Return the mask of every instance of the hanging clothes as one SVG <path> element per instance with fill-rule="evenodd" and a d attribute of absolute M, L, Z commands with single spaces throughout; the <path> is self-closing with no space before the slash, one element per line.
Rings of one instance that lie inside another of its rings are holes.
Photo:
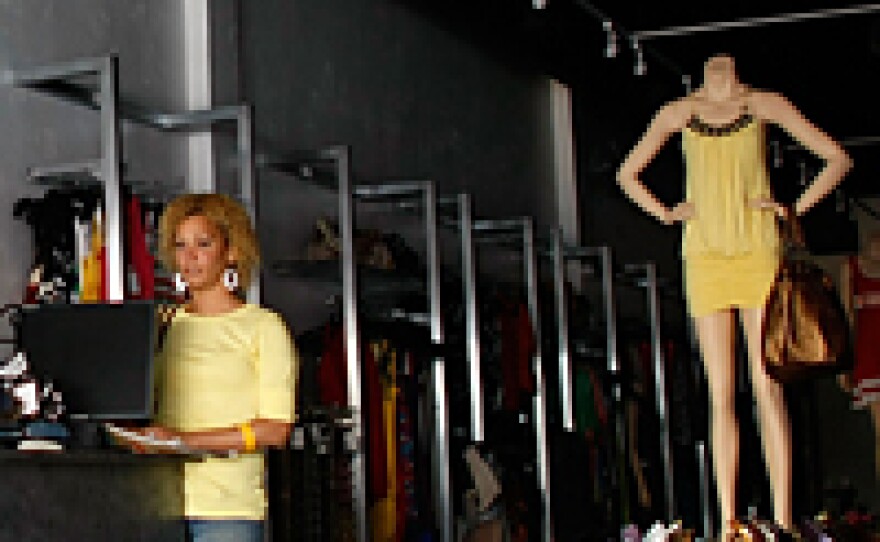
<path fill-rule="evenodd" d="M 396 383 L 395 352 L 389 350 L 387 341 L 372 342 L 368 347 L 373 353 L 373 358 L 380 366 L 380 374 L 382 401 L 382 422 L 384 426 L 385 442 L 385 450 L 387 465 L 386 492 L 385 497 L 375 504 L 373 510 L 373 535 L 371 539 L 380 542 L 395 542 L 397 538 L 397 463 L 396 398 L 397 394 Z"/>
<path fill-rule="evenodd" d="M 388 484 L 388 469 L 386 453 L 386 436 L 383 422 L 382 391 L 376 360 L 371 348 L 364 348 L 362 358 L 362 375 L 365 393 L 363 399 L 364 434 L 366 438 L 368 470 L 367 477 L 368 495 L 372 504 L 387 496 Z M 345 408 L 348 404 L 346 353 L 342 325 L 329 325 L 325 327 L 324 348 L 318 372 L 318 380 L 321 391 L 320 395 L 323 405 Z"/>
<path fill-rule="evenodd" d="M 140 198 L 132 195 L 128 200 L 126 206 L 127 238 L 126 263 L 130 266 L 126 290 L 128 299 L 135 299 L 150 300 L 154 298 L 154 286 L 155 260 L 149 250 L 144 225 L 144 214 L 142 210 Z"/>
<path fill-rule="evenodd" d="M 34 257 L 29 275 L 30 280 L 24 298 L 30 302 L 69 302 L 77 300 L 80 287 L 80 268 L 78 264 L 76 235 L 78 226 L 88 222 L 100 202 L 100 193 L 96 188 L 52 188 L 39 198 L 24 198 L 17 200 L 13 206 L 13 216 L 24 221 L 30 228 L 33 234 Z"/>
<path fill-rule="evenodd" d="M 503 397 L 503 408 L 510 411 L 519 411 L 529 408 L 528 398 L 535 393 L 532 364 L 536 349 L 536 342 L 531 320 L 525 303 L 519 302 L 501 312 L 500 316 L 501 334 L 501 355 L 503 384 L 504 388 Z"/>
<path fill-rule="evenodd" d="M 853 371 L 853 392 L 855 404 L 862 406 L 874 401 L 880 401 L 880 305 L 869 303 L 855 310 L 855 365 Z M 849 261 L 849 269 L 851 273 L 852 296 L 880 296 L 880 279 L 871 277 L 862 272 L 857 257 L 851 257 Z"/>
<path fill-rule="evenodd" d="M 104 299 L 103 294 L 104 290 L 103 285 L 106 279 L 106 272 L 104 268 L 104 238 L 102 214 L 99 207 L 94 213 L 91 224 L 91 240 L 89 253 L 83 261 L 82 278 L 82 291 L 80 295 L 81 302 L 99 302 Z"/>

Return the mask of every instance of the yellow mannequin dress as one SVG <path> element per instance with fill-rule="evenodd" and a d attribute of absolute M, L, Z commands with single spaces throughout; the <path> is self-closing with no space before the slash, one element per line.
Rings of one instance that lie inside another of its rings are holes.
<path fill-rule="evenodd" d="M 694 115 L 683 130 L 683 149 L 686 166 L 686 200 L 694 205 L 695 216 L 685 223 L 683 246 L 685 287 L 691 316 L 698 317 L 733 307 L 754 308 L 763 306 L 778 270 L 780 255 L 775 215 L 771 210 L 751 208 L 747 203 L 750 199 L 771 196 L 765 161 L 765 146 L 763 124 L 744 109 L 739 118 L 723 126 L 708 125 Z"/>

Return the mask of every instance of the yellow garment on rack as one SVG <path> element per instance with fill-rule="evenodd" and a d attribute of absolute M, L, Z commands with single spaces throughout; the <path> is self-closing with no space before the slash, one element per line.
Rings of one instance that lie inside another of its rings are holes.
<path fill-rule="evenodd" d="M 770 210 L 753 208 L 747 204 L 750 200 L 772 196 L 765 163 L 763 123 L 744 110 L 737 120 L 724 127 L 710 127 L 694 116 L 683 131 L 683 148 L 686 164 L 686 200 L 694 205 L 695 216 L 685 224 L 683 246 L 686 291 L 691 314 L 697 317 L 730 307 L 755 308 L 763 305 L 773 283 L 779 262 L 779 242 L 774 213 Z"/>
<path fill-rule="evenodd" d="M 102 263 L 99 257 L 100 252 L 104 244 L 103 222 L 101 218 L 101 212 L 99 208 L 93 217 L 91 227 L 91 244 L 88 255 L 83 260 L 81 274 L 82 291 L 80 297 L 80 302 L 97 302 L 101 301 L 102 284 L 101 283 L 101 269 Z"/>
<path fill-rule="evenodd" d="M 396 404 L 399 390 L 396 383 L 396 353 L 393 349 L 388 351 L 388 342 L 383 340 L 380 344 L 374 344 L 374 357 L 377 363 L 386 355 L 389 360 L 386 377 L 382 381 L 383 395 L 382 408 L 386 439 L 387 465 L 387 482 L 388 486 L 387 497 L 377 502 L 373 510 L 373 535 L 372 540 L 379 542 L 392 542 L 396 541 L 397 511 L 397 414 Z"/>

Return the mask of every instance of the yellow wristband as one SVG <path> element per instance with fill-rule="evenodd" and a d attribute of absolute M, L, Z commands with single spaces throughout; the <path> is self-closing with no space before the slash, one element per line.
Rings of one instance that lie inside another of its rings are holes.
<path fill-rule="evenodd" d="M 244 445 L 244 452 L 247 453 L 254 452 L 256 449 L 256 436 L 254 431 L 250 423 L 246 423 L 239 426 L 239 427 Z"/>

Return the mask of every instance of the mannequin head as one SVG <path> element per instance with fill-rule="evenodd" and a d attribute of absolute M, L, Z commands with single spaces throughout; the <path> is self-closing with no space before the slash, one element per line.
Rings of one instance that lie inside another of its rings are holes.
<path fill-rule="evenodd" d="M 704 73 L 703 86 L 710 94 L 714 94 L 732 91 L 738 84 L 738 80 L 735 68 L 735 63 L 733 57 L 725 53 L 714 55 L 707 60 L 704 65 Z"/>

